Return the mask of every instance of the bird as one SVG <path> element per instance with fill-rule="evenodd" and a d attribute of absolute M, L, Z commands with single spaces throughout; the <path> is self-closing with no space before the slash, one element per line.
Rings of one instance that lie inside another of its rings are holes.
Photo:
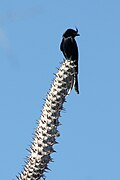
<path fill-rule="evenodd" d="M 78 94 L 79 94 L 78 79 L 78 49 L 77 44 L 75 38 L 76 36 L 80 36 L 79 32 L 78 34 L 78 30 L 76 27 L 76 30 L 72 29 L 68 29 L 64 32 L 62 37 L 62 41 L 60 45 L 60 49 L 62 52 L 65 58 L 66 59 L 74 61 L 75 65 L 74 82 L 73 80 L 72 87 L 71 86 L 70 91 L 73 87 L 74 85 L 75 90 L 77 93 Z"/>

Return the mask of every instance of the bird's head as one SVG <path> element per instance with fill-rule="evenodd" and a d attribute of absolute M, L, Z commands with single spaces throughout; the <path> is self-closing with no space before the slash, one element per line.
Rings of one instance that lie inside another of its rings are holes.
<path fill-rule="evenodd" d="M 70 37 L 75 38 L 73 37 L 80 36 L 79 32 L 78 34 L 78 29 L 76 27 L 76 30 L 72 29 L 68 29 L 64 32 L 63 37 L 67 38 Z"/>

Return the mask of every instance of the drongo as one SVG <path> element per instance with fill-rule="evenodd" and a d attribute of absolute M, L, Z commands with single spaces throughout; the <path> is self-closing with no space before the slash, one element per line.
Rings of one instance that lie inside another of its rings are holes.
<path fill-rule="evenodd" d="M 65 58 L 66 59 L 74 61 L 76 66 L 75 69 L 74 77 L 74 81 L 71 88 L 71 90 L 74 85 L 74 87 L 76 92 L 79 94 L 78 81 L 78 49 L 76 41 L 75 42 L 75 37 L 78 36 L 79 36 L 77 27 L 76 30 L 71 29 L 67 29 L 64 33 L 62 37 L 62 41 L 60 45 L 60 50 L 62 51 Z"/>

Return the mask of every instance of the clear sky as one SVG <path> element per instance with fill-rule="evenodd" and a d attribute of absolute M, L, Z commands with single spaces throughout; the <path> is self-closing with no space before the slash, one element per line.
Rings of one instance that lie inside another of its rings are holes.
<path fill-rule="evenodd" d="M 68 180 L 120 180 L 120 0 L 62 0 L 58 1 L 54 0 L 49 1 L 43 0 L 23 0 L 19 1 L 13 0 L 1 0 L 0 3 L 0 180 L 13 180 L 23 168 L 25 158 L 28 154 L 26 150 L 31 143 L 36 124 L 36 120 L 40 118 L 42 106 L 48 90 L 53 79 L 53 73 L 56 73 L 63 56 L 59 49 L 62 33 L 68 28 L 78 28 L 81 36 L 76 38 L 80 53 L 79 64 L 79 75 L 80 95 L 77 95 L 74 90 L 71 93 L 67 98 L 67 103 L 63 104 L 66 109 L 59 121 L 63 124 L 59 128 L 61 136 L 56 140 L 60 143 L 55 146 L 56 153 L 52 156 L 55 162 L 50 164 L 51 171 L 46 174 L 48 180 L 59 179 Z"/>

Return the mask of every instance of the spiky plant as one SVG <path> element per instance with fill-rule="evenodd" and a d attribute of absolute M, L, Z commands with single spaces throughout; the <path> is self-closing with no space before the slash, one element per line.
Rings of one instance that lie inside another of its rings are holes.
<path fill-rule="evenodd" d="M 60 123 L 59 122 L 60 113 L 63 108 L 63 104 L 65 101 L 66 96 L 68 95 L 73 85 L 74 79 L 75 65 L 74 61 L 66 60 L 62 63 L 62 64 L 57 73 L 50 90 L 47 96 L 45 103 L 43 107 L 41 116 L 36 130 L 35 133 L 33 142 L 29 151 L 30 153 L 27 161 L 23 171 L 17 177 L 18 180 L 39 180 L 43 177 L 44 179 L 44 172 L 49 169 L 48 167 L 48 163 L 52 161 L 51 154 L 55 151 L 53 147 L 57 142 L 56 143 L 56 138 L 60 135 L 59 131 L 57 129 Z"/>

